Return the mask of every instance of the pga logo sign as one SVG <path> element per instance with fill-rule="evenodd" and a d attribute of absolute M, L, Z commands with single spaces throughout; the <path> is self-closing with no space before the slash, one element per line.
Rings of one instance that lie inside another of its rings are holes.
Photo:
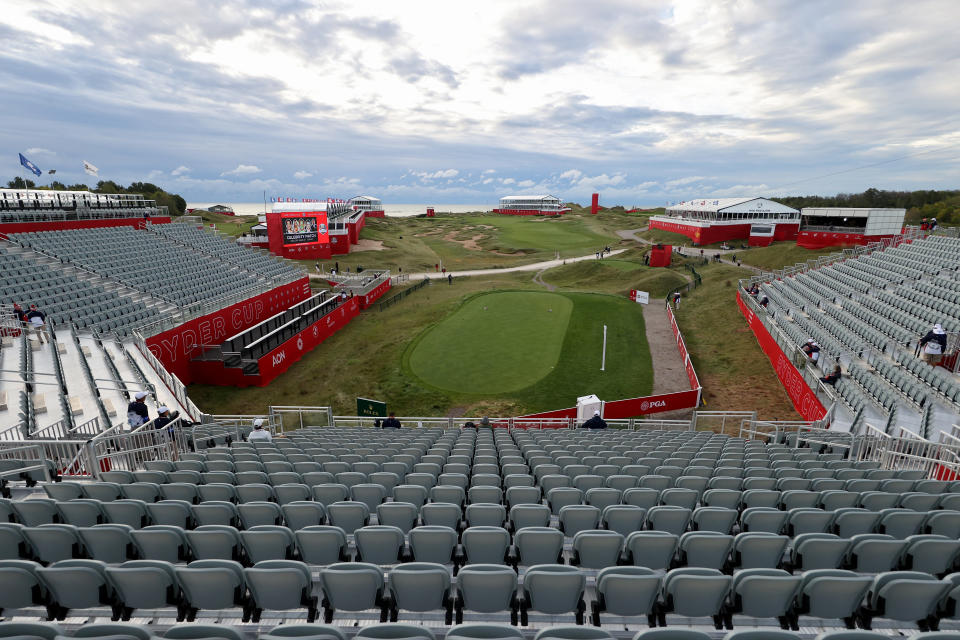
<path fill-rule="evenodd" d="M 643 400 L 640 406 L 641 413 L 651 409 L 666 408 L 668 403 L 664 400 L 653 400 L 651 401 Z"/>

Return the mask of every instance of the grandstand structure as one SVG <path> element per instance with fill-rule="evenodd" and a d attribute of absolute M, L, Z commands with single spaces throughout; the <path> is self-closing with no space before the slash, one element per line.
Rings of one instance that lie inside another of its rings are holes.
<path fill-rule="evenodd" d="M 231 384 L 264 383 L 358 313 L 368 294 L 390 284 L 388 271 L 338 276 L 333 292 L 312 292 L 301 269 L 267 254 L 244 249 L 194 223 L 129 220 L 118 226 L 0 231 L 0 286 L 6 299 L 45 306 L 52 340 L 42 344 L 6 311 L 0 322 L 0 638 L 274 639 L 491 640 L 826 639 L 859 627 L 857 639 L 930 636 L 936 628 L 960 633 L 960 393 L 953 371 L 928 367 L 913 355 L 917 338 L 935 321 L 950 330 L 953 350 L 960 327 L 960 237 L 915 232 L 742 282 L 737 297 L 755 332 L 764 331 L 780 355 L 774 367 L 795 400 L 808 390 L 814 419 L 760 422 L 755 413 L 693 411 L 690 419 L 608 419 L 610 430 L 578 431 L 576 417 L 492 417 L 489 429 L 480 418 L 401 417 L 402 430 L 374 429 L 372 417 L 335 416 L 329 407 L 268 407 L 261 416 L 206 415 L 189 400 L 182 382 L 219 378 Z M 180 414 L 170 424 L 126 428 L 125 402 L 139 389 Z M 808 336 L 821 342 L 819 366 L 794 357 Z M 835 361 L 848 373 L 834 390 L 816 382 Z M 272 441 L 250 441 L 254 420 L 263 420 Z M 770 301 L 764 308 L 746 290 L 756 282 Z"/>
<path fill-rule="evenodd" d="M 767 273 L 742 281 L 738 299 L 758 337 L 769 335 L 776 343 L 768 353 L 796 405 L 803 394 L 815 394 L 821 410 L 835 404 L 836 428 L 864 430 L 868 425 L 888 434 L 904 428 L 932 441 L 952 426 L 960 412 L 960 380 L 956 377 L 960 326 L 960 240 L 954 230 L 930 236 L 914 229 L 890 239 L 827 256 L 774 273 Z M 931 366 L 918 359 L 918 342 L 937 323 L 948 332 L 948 346 L 941 366 Z M 819 361 L 814 365 L 799 349 L 811 338 L 820 346 Z M 839 363 L 845 375 L 832 388 L 819 379 Z M 746 288 L 757 283 L 762 294 L 750 297 Z M 757 300 L 765 296 L 770 301 L 764 308 Z"/>
<path fill-rule="evenodd" d="M 504 215 L 517 215 L 528 216 L 532 215 L 543 216 L 558 216 L 570 211 L 569 207 L 564 206 L 560 198 L 550 195 L 515 195 L 500 198 L 499 206 L 492 212 Z"/>
<path fill-rule="evenodd" d="M 169 220 L 169 212 L 167 208 L 136 194 L 102 194 L 80 191 L 0 189 L 0 230 L 7 232 L 56 228 L 78 228 L 133 224 L 149 219 Z"/>
<path fill-rule="evenodd" d="M 960 465 L 956 445 L 919 452 L 915 436 L 880 441 L 824 429 L 825 423 L 760 422 L 753 416 L 695 416 L 689 421 L 623 420 L 604 431 L 572 431 L 568 422 L 496 420 L 486 429 L 464 428 L 464 419 L 405 418 L 402 430 L 371 430 L 369 418 L 332 416 L 328 408 L 272 408 L 265 422 L 275 437 L 271 442 L 244 442 L 254 416 L 210 416 L 204 425 L 97 436 L 75 450 L 43 441 L 0 448 L 0 471 L 7 497 L 0 501 L 0 637 L 29 636 L 215 638 L 297 637 L 405 639 L 483 638 L 654 639 L 658 638 L 799 640 L 860 627 L 862 640 L 960 629 L 956 606 L 960 589 L 960 482 L 953 480 Z"/>
<path fill-rule="evenodd" d="M 151 406 L 167 406 L 194 421 L 203 416 L 186 395 L 184 384 L 210 375 L 207 354 L 228 340 L 283 314 L 298 316 L 284 328 L 257 344 L 281 349 L 287 346 L 281 337 L 303 345 L 302 335 L 289 329 L 313 330 L 321 323 L 339 328 L 356 314 L 346 314 L 346 307 L 359 307 L 359 299 L 344 305 L 305 308 L 304 303 L 316 302 L 303 268 L 267 253 L 239 247 L 232 240 L 202 228 L 198 219 L 185 217 L 171 224 L 162 209 L 141 197 L 55 192 L 2 193 L 8 203 L 0 220 L 0 299 L 5 304 L 0 319 L 0 439 L 11 441 L 33 438 L 89 436 L 116 428 L 126 423 L 126 406 L 136 390 L 149 390 Z M 36 306 L 46 314 L 48 341 L 42 343 L 34 333 L 25 333 L 8 305 Z M 247 384 L 265 384 L 298 358 L 289 357 L 285 366 L 272 368 L 269 379 L 248 380 Z M 311 348 L 334 330 L 310 333 Z M 238 370 L 257 369 L 257 360 L 243 359 Z"/>

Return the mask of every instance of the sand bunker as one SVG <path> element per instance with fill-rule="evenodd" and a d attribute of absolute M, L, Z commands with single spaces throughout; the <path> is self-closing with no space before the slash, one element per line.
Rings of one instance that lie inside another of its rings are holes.
<path fill-rule="evenodd" d="M 462 245 L 465 249 L 473 251 L 481 251 L 484 249 L 476 242 L 486 237 L 484 234 L 477 234 L 466 240 L 457 240 L 456 237 L 458 233 L 457 231 L 453 231 L 444 236 L 444 240 Z"/>
<path fill-rule="evenodd" d="M 351 251 L 381 251 L 385 249 L 383 241 L 366 239 L 360 239 L 357 244 L 351 247 Z"/>

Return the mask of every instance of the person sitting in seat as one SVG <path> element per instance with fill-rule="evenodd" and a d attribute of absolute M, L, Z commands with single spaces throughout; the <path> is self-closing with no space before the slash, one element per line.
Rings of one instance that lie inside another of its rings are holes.
<path fill-rule="evenodd" d="M 835 365 L 835 366 L 832 372 L 821 378 L 820 379 L 823 383 L 835 386 L 837 382 L 842 376 L 841 367 L 839 363 Z"/>
<path fill-rule="evenodd" d="M 395 416 L 395 412 L 390 412 L 387 419 L 383 421 L 381 428 L 384 429 L 400 429 L 402 426 L 399 420 Z"/>
<path fill-rule="evenodd" d="M 801 351 L 811 360 L 815 363 L 818 361 L 820 348 L 818 344 L 811 338 L 809 338 L 806 343 L 801 347 Z"/>
<path fill-rule="evenodd" d="M 258 418 L 253 421 L 253 431 L 249 434 L 247 438 L 249 442 L 272 442 L 272 437 L 269 431 L 263 427 L 264 423 L 264 419 Z"/>
<path fill-rule="evenodd" d="M 593 416 L 588 420 L 583 423 L 582 428 L 589 429 L 606 429 L 608 425 L 602 418 L 599 410 L 595 410 Z"/>
<path fill-rule="evenodd" d="M 160 430 L 170 428 L 168 427 L 179 415 L 178 411 L 171 414 L 169 408 L 165 406 L 160 406 L 158 409 L 158 417 L 154 420 L 153 425 L 156 430 Z"/>

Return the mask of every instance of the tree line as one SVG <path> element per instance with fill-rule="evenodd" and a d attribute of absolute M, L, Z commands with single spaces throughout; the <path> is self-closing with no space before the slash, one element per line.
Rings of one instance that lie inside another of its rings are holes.
<path fill-rule="evenodd" d="M 17 189 L 29 189 L 63 191 L 89 191 L 93 193 L 108 194 L 130 194 L 141 195 L 146 199 L 156 201 L 158 206 L 167 206 L 170 213 L 174 215 L 183 215 L 186 209 L 186 200 L 178 194 L 169 193 L 157 185 L 148 182 L 136 181 L 125 187 L 110 180 L 99 180 L 93 188 L 83 183 L 68 185 L 54 179 L 49 185 L 37 186 L 34 181 L 18 177 L 7 182 L 7 187 Z"/>
<path fill-rule="evenodd" d="M 815 195 L 782 197 L 775 197 L 770 199 L 797 209 L 808 207 L 896 208 L 907 209 L 906 218 L 907 223 L 918 223 L 924 218 L 936 217 L 940 224 L 960 224 L 960 190 L 933 190 L 895 191 L 870 188 L 861 193 L 841 193 L 834 196 L 819 196 Z"/>

